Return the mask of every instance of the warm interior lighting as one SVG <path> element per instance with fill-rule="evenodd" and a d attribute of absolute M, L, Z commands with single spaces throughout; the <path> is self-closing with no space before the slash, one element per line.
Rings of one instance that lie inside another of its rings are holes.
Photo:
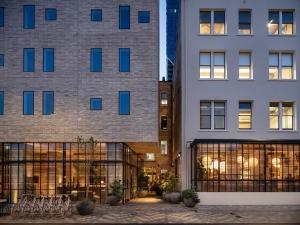
<path fill-rule="evenodd" d="M 219 169 L 218 162 L 219 164 L 218 160 L 214 160 L 211 166 L 211 168 L 216 169 L 214 170 L 218 170 Z"/>
<path fill-rule="evenodd" d="M 203 157 L 202 162 L 204 167 L 207 169 L 209 168 L 212 162 L 212 159 L 209 157 L 205 157 L 207 156 Z"/>
<path fill-rule="evenodd" d="M 220 171 L 221 173 L 225 173 L 226 167 L 225 161 L 221 161 L 223 162 L 220 162 Z"/>
<path fill-rule="evenodd" d="M 237 159 L 237 161 L 240 165 L 243 161 L 243 157 L 242 156 L 238 156 Z"/>
<path fill-rule="evenodd" d="M 254 158 L 249 158 L 249 163 L 250 167 L 256 167 L 258 164 L 258 159 Z"/>
<path fill-rule="evenodd" d="M 272 161 L 272 165 L 277 168 L 280 168 L 281 166 L 281 160 L 278 158 L 273 158 Z"/>

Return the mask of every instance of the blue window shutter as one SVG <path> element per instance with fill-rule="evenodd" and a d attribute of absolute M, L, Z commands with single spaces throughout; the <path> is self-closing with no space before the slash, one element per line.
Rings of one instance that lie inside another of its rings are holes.
<path fill-rule="evenodd" d="M 128 48 L 120 48 L 119 51 L 119 71 L 122 72 L 130 72 L 130 49 Z"/>
<path fill-rule="evenodd" d="M 130 113 L 130 92 L 128 91 L 120 91 L 119 94 L 119 115 L 129 115 Z"/>
<path fill-rule="evenodd" d="M 33 48 L 25 48 L 23 51 L 23 71 L 26 72 L 34 72 L 35 68 L 35 49 Z"/>
<path fill-rule="evenodd" d="M 34 29 L 35 27 L 35 6 L 33 5 L 24 5 L 23 12 L 23 28 L 26 29 Z"/>
<path fill-rule="evenodd" d="M 43 51 L 43 71 L 46 72 L 54 72 L 54 49 L 52 48 L 44 48 Z"/>
<path fill-rule="evenodd" d="M 43 94 L 43 115 L 49 115 L 54 114 L 54 92 L 52 91 L 44 91 Z"/>
<path fill-rule="evenodd" d="M 119 6 L 119 29 L 130 29 L 130 6 Z"/>
<path fill-rule="evenodd" d="M 4 91 L 0 91 L 0 115 L 4 115 Z"/>
<path fill-rule="evenodd" d="M 57 10 L 54 8 L 46 8 L 45 11 L 45 20 L 48 21 L 53 21 L 57 20 Z"/>
<path fill-rule="evenodd" d="M 93 48 L 91 49 L 90 64 L 90 71 L 93 72 L 102 72 L 102 49 L 100 48 Z"/>
<path fill-rule="evenodd" d="M 99 22 L 102 21 L 102 9 L 92 9 L 91 12 L 91 21 Z"/>
<path fill-rule="evenodd" d="M 0 7 L 0 27 L 4 27 L 4 7 Z"/>
<path fill-rule="evenodd" d="M 32 91 L 24 91 L 23 94 L 23 115 L 34 115 L 34 92 Z"/>

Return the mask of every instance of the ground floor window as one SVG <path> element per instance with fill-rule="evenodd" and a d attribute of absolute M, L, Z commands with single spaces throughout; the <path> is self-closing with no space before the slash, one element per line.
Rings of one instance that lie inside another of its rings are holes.
<path fill-rule="evenodd" d="M 300 142 L 294 141 L 273 142 L 235 141 L 231 142 L 225 141 L 215 141 L 195 140 L 192 145 L 192 184 L 201 192 L 300 192 L 300 180 L 299 176 L 300 170 L 299 164 L 300 156 Z"/>

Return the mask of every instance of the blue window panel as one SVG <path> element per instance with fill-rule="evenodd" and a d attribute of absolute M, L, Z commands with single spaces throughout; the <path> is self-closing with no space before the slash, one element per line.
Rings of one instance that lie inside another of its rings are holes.
<path fill-rule="evenodd" d="M 45 11 L 45 20 L 48 21 L 53 21 L 57 20 L 57 12 L 56 8 L 46 8 Z"/>
<path fill-rule="evenodd" d="M 91 12 L 91 21 L 94 21 L 98 22 L 102 21 L 102 9 L 92 9 Z"/>
<path fill-rule="evenodd" d="M 24 5 L 23 12 L 23 25 L 24 29 L 34 29 L 35 27 L 35 6 L 33 5 Z"/>
<path fill-rule="evenodd" d="M 119 9 L 119 29 L 130 29 L 130 6 L 120 6 Z"/>
<path fill-rule="evenodd" d="M 120 91 L 119 94 L 119 115 L 129 115 L 130 113 L 130 92 L 128 91 Z"/>
<path fill-rule="evenodd" d="M 54 92 L 52 91 L 44 91 L 43 94 L 43 115 L 49 115 L 54 114 Z"/>
<path fill-rule="evenodd" d="M 122 72 L 130 72 L 130 48 L 120 48 L 119 51 L 119 71 Z"/>
<path fill-rule="evenodd" d="M 102 98 L 91 98 L 90 101 L 90 110 L 102 110 Z"/>
<path fill-rule="evenodd" d="M 93 72 L 102 72 L 102 49 L 100 48 L 93 48 L 91 49 L 90 64 L 90 71 Z"/>
<path fill-rule="evenodd" d="M 4 115 L 4 91 L 0 91 L 0 115 Z"/>
<path fill-rule="evenodd" d="M 46 72 L 54 72 L 54 49 L 52 48 L 44 48 L 43 51 L 43 71 Z"/>
<path fill-rule="evenodd" d="M 35 68 L 35 49 L 33 48 L 25 48 L 23 51 L 23 71 L 26 72 L 34 72 Z"/>
<path fill-rule="evenodd" d="M 4 54 L 0 54 L 0 66 L 4 66 Z"/>
<path fill-rule="evenodd" d="M 23 115 L 34 115 L 34 92 L 32 91 L 24 91 L 23 94 Z"/>
<path fill-rule="evenodd" d="M 150 11 L 139 11 L 138 14 L 138 19 L 139 23 L 149 23 L 150 21 Z"/>
<path fill-rule="evenodd" d="M 0 27 L 4 27 L 4 7 L 0 7 Z"/>

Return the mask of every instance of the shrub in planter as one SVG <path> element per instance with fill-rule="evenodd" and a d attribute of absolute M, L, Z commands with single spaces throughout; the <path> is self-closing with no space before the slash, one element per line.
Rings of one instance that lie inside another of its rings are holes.
<path fill-rule="evenodd" d="M 89 199 L 85 199 L 83 200 L 78 204 L 76 208 L 77 208 L 78 213 L 81 215 L 89 215 L 93 213 L 95 206 L 95 202 L 93 200 Z"/>
<path fill-rule="evenodd" d="M 107 203 L 111 205 L 112 206 L 118 205 L 120 202 L 123 196 L 123 188 L 120 182 L 121 181 L 114 180 L 112 184 L 110 185 L 111 191 L 107 199 Z"/>
<path fill-rule="evenodd" d="M 156 183 L 151 187 L 150 191 L 151 191 L 155 192 L 157 196 L 162 196 L 163 192 L 163 190 L 159 184 L 157 183 Z"/>
<path fill-rule="evenodd" d="M 175 204 L 180 202 L 180 192 L 178 191 L 177 184 L 177 180 L 175 176 L 171 176 L 167 178 L 166 179 L 163 184 L 163 189 L 165 193 L 163 197 L 164 199 L 165 200 L 171 203 L 175 203 Z"/>
<path fill-rule="evenodd" d="M 201 201 L 199 200 L 197 192 L 193 189 L 187 189 L 183 191 L 182 192 L 182 196 L 184 204 L 188 207 L 193 207 L 198 203 Z"/>

